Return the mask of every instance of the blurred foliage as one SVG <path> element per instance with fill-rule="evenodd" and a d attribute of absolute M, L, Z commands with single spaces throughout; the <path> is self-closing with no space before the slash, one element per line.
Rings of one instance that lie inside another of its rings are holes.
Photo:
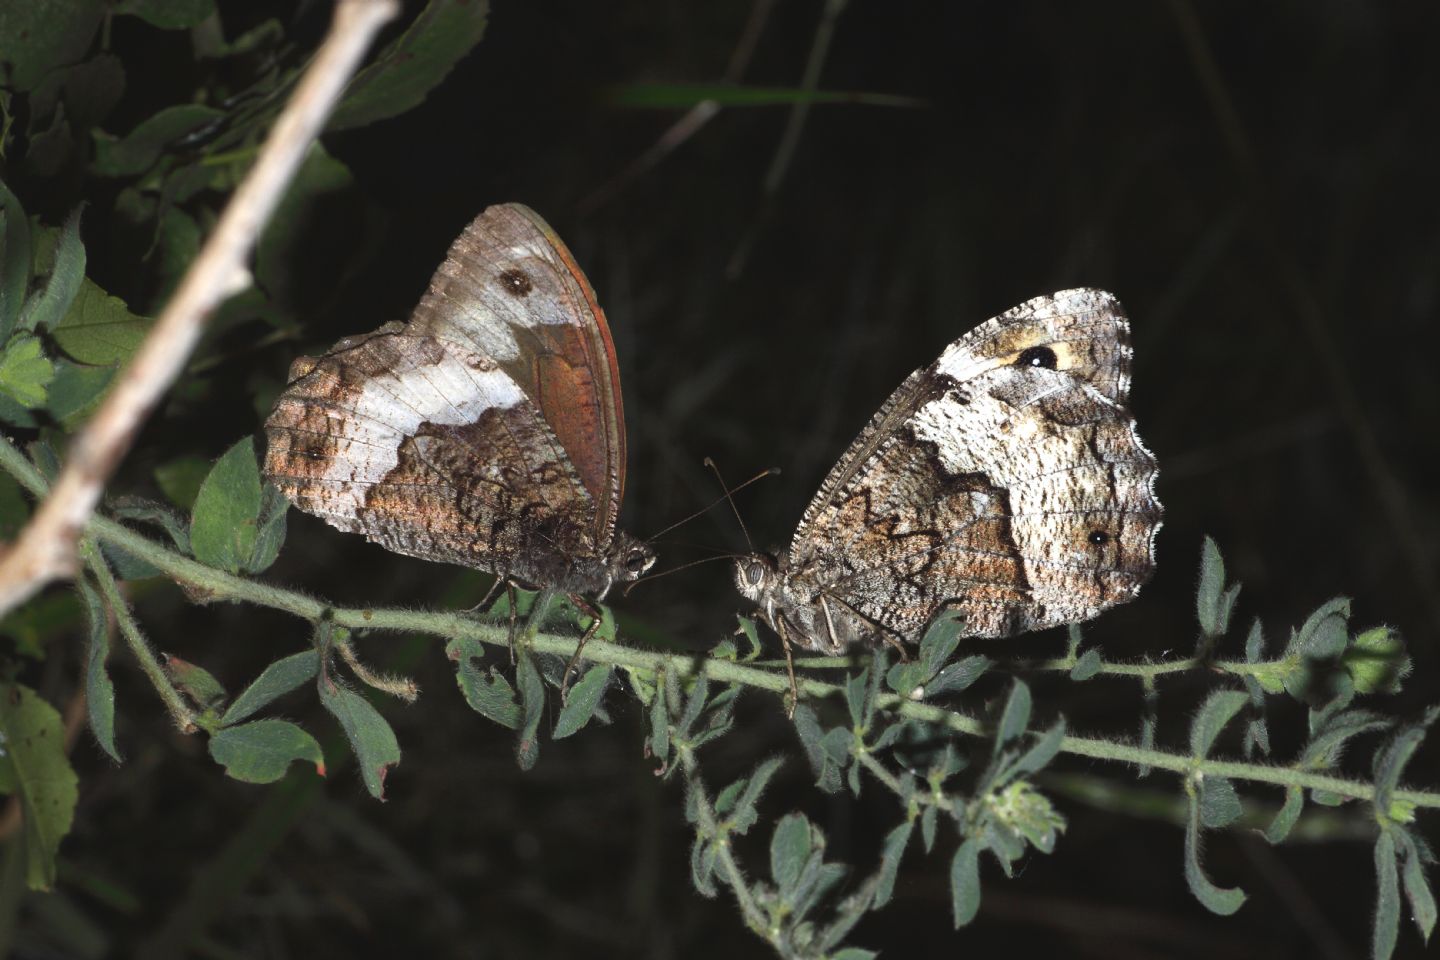
<path fill-rule="evenodd" d="M 285 519 L 236 453 L 270 407 L 292 357 L 407 314 L 454 234 L 487 203 L 519 199 L 555 223 L 600 291 L 618 344 L 631 436 L 627 527 L 654 531 L 714 498 L 703 455 L 743 473 L 777 462 L 786 471 L 739 498 L 760 545 L 783 540 L 829 464 L 899 380 L 976 322 L 1032 295 L 1082 283 L 1116 290 L 1135 321 L 1135 410 L 1161 465 L 1161 566 L 1140 600 L 1091 628 L 1104 650 L 1070 648 L 1070 667 L 1026 677 L 1037 704 L 1061 695 L 1070 727 L 1122 736 L 1141 735 L 1176 744 L 1186 713 L 1243 734 L 1242 747 L 1384 781 L 1402 767 L 1433 770 L 1434 746 L 1337 702 L 1351 693 L 1382 695 L 1385 715 L 1416 716 L 1437 697 L 1436 501 L 1428 493 L 1440 224 L 1433 7 L 1326 3 L 891 5 L 869 0 L 771 5 L 512 4 L 408 3 L 260 241 L 253 289 L 229 302 L 115 480 L 110 508 L 176 548 L 350 605 L 469 607 L 486 586 L 477 576 L 394 557 L 297 514 Z M 356 653 L 419 680 L 425 699 L 377 711 L 354 689 L 299 695 L 313 638 L 296 621 L 249 605 L 196 605 L 134 558 L 106 553 L 206 724 L 211 754 L 253 788 L 216 776 L 203 738 L 177 735 L 90 601 L 56 589 L 4 621 L 8 681 L 29 711 L 89 688 L 91 728 L 72 748 L 82 790 L 49 895 L 20 893 L 14 827 L 0 871 L 0 927 L 17 929 L 17 955 L 225 952 L 422 950 L 437 955 L 731 956 L 757 947 L 730 907 L 695 896 L 707 845 L 697 809 L 650 775 L 692 690 L 601 700 L 618 683 L 645 695 L 645 676 L 586 672 L 571 694 L 611 712 L 516 771 L 514 734 L 459 709 L 454 668 L 431 639 L 355 637 Z M 757 870 L 756 907 L 797 943 L 839 931 L 898 956 L 998 950 L 1258 956 L 1364 955 L 1390 918 L 1427 916 L 1414 878 L 1427 853 L 1403 806 L 1383 805 L 1377 842 L 1276 849 L 1216 826 L 1234 820 L 1233 787 L 1186 784 L 1186 829 L 1067 805 L 997 779 L 987 808 L 996 826 L 928 858 L 888 793 L 844 789 L 859 772 L 850 708 L 792 726 L 761 697 L 706 713 L 703 695 L 691 722 L 739 728 L 706 747 L 704 771 L 716 827 L 764 812 L 766 829 L 732 831 L 737 859 Z M 197 249 L 325 28 L 329 4 L 182 0 L 0 3 L 0 420 L 46 464 L 93 409 Z M 1157 699 L 1105 675 L 1116 662 L 1224 650 L 1239 578 L 1259 619 L 1286 623 L 1342 590 L 1267 658 L 1257 627 L 1246 699 L 1207 700 L 1210 681 L 1179 675 Z M 711 649 L 736 602 L 723 568 L 701 565 L 617 601 L 621 634 Z M 852 701 L 920 688 L 1002 708 L 1018 695 L 999 662 L 1016 646 L 936 641 L 913 662 L 874 671 Z M 457 649 L 463 700 L 521 732 L 591 719 L 542 696 L 558 667 L 521 660 L 522 678 Z M 665 565 L 744 544 L 731 516 L 717 509 L 662 543 Z M 979 871 L 1000 852 L 1051 843 L 1063 813 L 1065 856 L 1037 858 L 1004 886 Z M 1227 543 L 1231 575 L 1206 561 L 1197 608 L 1191 549 L 1205 530 Z M 194 536 L 212 498 L 240 511 L 241 538 Z M 29 500 L 0 474 L 0 535 L 19 529 Z M 1250 902 L 1222 925 L 1194 905 L 1239 886 Z M 762 758 L 800 746 L 827 792 L 818 801 L 799 763 L 767 767 Z M 826 11 L 832 32 L 813 91 L 802 84 Z M 1308 719 L 1265 714 L 1266 698 L 1288 694 L 1308 704 Z M 907 739 L 923 779 L 950 764 Z M 667 141 L 669 125 L 709 101 L 715 112 Z M 1269 828 L 1277 840 L 1303 811 L 1296 795 Z M 1368 733 L 1375 766 L 1347 757 L 1344 745 Z M 1059 636 L 1025 642 L 1025 656 L 1066 650 Z M 836 879 L 840 863 L 877 864 L 875 873 Z M 1395 941 L 1397 957 L 1422 950 L 1412 930 Z M 1001 769 L 982 752 L 967 778 Z M 240 693 L 226 707 L 203 678 Z M 366 762 L 343 773 L 346 740 Z M 95 708 L 117 701 L 109 734 Z"/>

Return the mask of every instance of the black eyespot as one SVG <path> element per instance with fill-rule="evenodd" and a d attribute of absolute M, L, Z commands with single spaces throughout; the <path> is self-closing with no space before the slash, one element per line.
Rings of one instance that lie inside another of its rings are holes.
<path fill-rule="evenodd" d="M 1090 532 L 1088 536 L 1089 543 L 1096 545 L 1102 545 L 1109 541 L 1110 537 L 1108 533 L 1102 530 L 1097 529 Z"/>
<path fill-rule="evenodd" d="M 1015 361 L 1014 365 L 1022 367 L 1030 367 L 1056 369 L 1058 364 L 1058 358 L 1054 350 L 1047 346 L 1026 347 Z"/>
<path fill-rule="evenodd" d="M 634 550 L 625 557 L 624 564 L 625 568 L 629 572 L 637 574 L 643 572 L 647 565 L 647 558 L 643 551 L 638 550 Z"/>
<path fill-rule="evenodd" d="M 763 578 L 764 572 L 763 566 L 758 563 L 752 563 L 747 567 L 746 574 L 747 579 L 751 586 L 755 586 L 759 584 Z"/>
<path fill-rule="evenodd" d="M 500 274 L 499 279 L 506 292 L 516 297 L 523 297 L 529 294 L 533 288 L 533 284 L 528 275 L 518 268 L 512 268 Z"/>

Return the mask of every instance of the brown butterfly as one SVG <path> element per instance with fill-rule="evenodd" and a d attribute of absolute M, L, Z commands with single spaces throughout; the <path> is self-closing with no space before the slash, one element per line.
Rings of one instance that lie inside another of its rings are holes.
<path fill-rule="evenodd" d="M 266 427 L 269 442 L 264 472 L 297 507 L 398 553 L 490 571 L 505 585 L 516 583 L 602 599 L 614 584 L 636 580 L 656 559 L 648 545 L 615 528 L 624 488 L 626 456 L 622 398 L 613 341 L 594 293 L 567 247 L 538 215 L 520 204 L 501 204 L 483 211 L 456 240 L 407 324 L 389 323 L 373 333 L 343 339 L 322 357 L 298 359 Z"/>
<path fill-rule="evenodd" d="M 1111 293 L 1076 288 L 1032 299 L 973 329 L 948 347 L 933 364 L 908 376 L 835 465 L 806 510 L 788 549 L 778 555 L 750 554 L 737 560 L 734 581 L 786 644 L 833 655 L 854 644 L 887 642 L 905 649 L 942 610 L 961 618 L 968 636 L 997 637 L 1088 619 L 1135 596 L 1154 568 L 1154 542 L 1163 511 L 1153 491 L 1158 465 L 1139 437 L 1127 404 L 1132 353 L 1125 311 Z"/>

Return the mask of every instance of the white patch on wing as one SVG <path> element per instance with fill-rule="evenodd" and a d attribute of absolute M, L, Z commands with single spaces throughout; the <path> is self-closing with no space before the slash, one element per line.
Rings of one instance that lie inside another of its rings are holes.
<path fill-rule="evenodd" d="M 460 425 L 475 422 L 487 409 L 512 407 L 526 399 L 522 390 L 504 371 L 476 358 L 460 357 L 452 346 L 436 364 L 405 364 L 365 382 L 353 404 L 353 413 L 339 417 L 337 451 L 322 480 L 338 484 L 328 512 L 353 520 L 367 493 L 368 485 L 380 482 L 398 464 L 398 449 L 405 440 L 415 434 L 421 424 Z M 489 369 L 478 369 L 468 360 L 484 364 Z"/>

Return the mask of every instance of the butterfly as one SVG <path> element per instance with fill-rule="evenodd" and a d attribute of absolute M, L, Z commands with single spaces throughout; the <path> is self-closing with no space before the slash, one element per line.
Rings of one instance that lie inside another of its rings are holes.
<path fill-rule="evenodd" d="M 371 333 L 342 339 L 322 357 L 298 359 L 266 425 L 268 444 L 264 473 L 296 506 L 341 530 L 355 532 L 396 553 L 488 571 L 501 582 L 561 590 L 581 605 L 585 594 L 602 600 L 614 584 L 638 579 L 656 560 L 650 546 L 616 528 L 625 482 L 626 447 L 621 390 L 613 340 L 593 290 L 563 242 L 533 210 L 514 203 L 488 207 L 456 239 L 407 323 L 390 323 Z"/>
<path fill-rule="evenodd" d="M 960 619 L 965 636 L 1000 637 L 1085 620 L 1134 597 L 1151 574 L 1162 508 L 1153 491 L 1157 461 L 1140 439 L 1127 404 L 1132 354 L 1127 317 L 1115 296 L 1096 289 L 1069 289 L 1030 300 L 972 329 L 948 347 L 934 363 L 910 375 L 879 410 L 828 475 L 805 511 L 788 549 L 776 555 L 751 553 L 735 561 L 734 582 L 786 645 L 835 655 L 856 644 L 888 643 L 905 650 L 942 611 Z"/>

